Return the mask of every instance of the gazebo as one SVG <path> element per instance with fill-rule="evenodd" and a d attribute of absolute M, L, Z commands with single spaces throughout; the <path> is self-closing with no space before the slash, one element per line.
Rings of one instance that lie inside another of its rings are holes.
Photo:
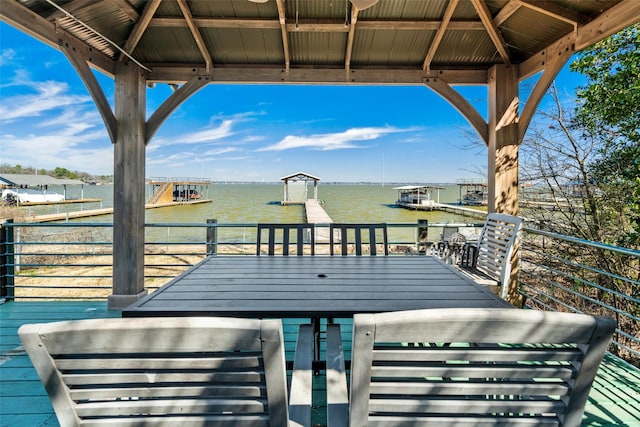
<path fill-rule="evenodd" d="M 305 202 L 308 198 L 308 187 L 307 185 L 309 181 L 313 181 L 313 189 L 314 191 L 313 200 L 318 200 L 318 183 L 321 179 L 319 178 L 304 172 L 299 172 L 280 178 L 284 183 L 284 197 L 282 203 L 284 205 L 295 203 L 297 204 Z M 304 182 L 305 187 L 302 201 L 293 200 L 290 195 L 289 188 L 289 183 L 292 182 L 300 182 L 300 181 Z"/>
<path fill-rule="evenodd" d="M 111 308 L 123 308 L 146 294 L 143 283 L 144 257 L 145 149 L 164 120 L 194 93 L 207 84 L 425 85 L 449 101 L 470 123 L 487 146 L 489 211 L 518 214 L 518 149 L 538 105 L 551 82 L 573 54 L 640 20 L 640 2 L 636 0 L 560 0 L 554 1 L 508 0 L 325 0 L 303 1 L 267 0 L 5 0 L 0 8 L 0 19 L 62 51 L 82 78 L 102 117 L 114 147 L 114 217 L 113 294 L 108 301 Z M 461 85 L 477 85 L 487 87 L 488 120 L 455 87 Z M 164 82 L 176 89 L 147 119 L 146 90 Z M 91 68 L 115 78 L 115 99 L 112 107 Z M 537 75 L 536 83 L 528 99 L 520 99 L 519 82 Z"/>

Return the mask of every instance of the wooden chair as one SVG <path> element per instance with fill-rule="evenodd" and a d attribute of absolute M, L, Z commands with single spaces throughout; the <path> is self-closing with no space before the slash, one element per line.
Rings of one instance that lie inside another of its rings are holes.
<path fill-rule="evenodd" d="M 61 426 L 164 426 L 169 425 L 192 426 L 220 425 L 291 426 L 311 425 L 311 359 L 312 331 L 310 325 L 301 326 L 291 388 L 291 400 L 287 406 L 287 383 L 282 326 L 281 321 L 210 317 L 182 317 L 178 318 L 144 318 L 98 319 L 23 325 L 18 333 L 49 396 Z"/>
<path fill-rule="evenodd" d="M 304 255 L 304 248 L 306 241 L 310 248 L 310 255 L 315 255 L 315 229 L 313 224 L 303 223 L 281 224 L 283 223 L 260 223 L 257 227 L 257 241 L 256 246 L 257 248 L 256 255 L 261 255 L 262 236 L 265 229 L 267 232 L 267 246 L 268 244 L 267 254 L 271 256 L 276 254 L 275 248 L 277 243 L 281 242 L 283 256 L 288 256 L 290 251 L 290 245 L 295 243 L 296 247 L 296 255 L 300 256 Z M 295 231 L 295 235 L 293 241 L 291 238 L 291 231 Z"/>
<path fill-rule="evenodd" d="M 350 390 L 347 404 L 346 378 L 344 374 L 344 360 L 339 343 L 339 326 L 334 324 L 328 332 L 327 349 L 328 426 L 470 426 L 553 425 L 576 427 L 580 425 L 589 391 L 616 325 L 612 318 L 575 314 L 516 309 L 432 309 L 378 314 L 358 314 L 354 317 Z"/>
<path fill-rule="evenodd" d="M 381 243 L 384 256 L 389 254 L 388 249 L 387 226 L 383 223 L 361 224 L 331 223 L 329 237 L 330 255 L 335 255 L 335 250 L 336 238 L 340 246 L 341 255 L 346 256 L 349 252 L 349 243 L 353 244 L 355 251 L 355 255 L 359 256 L 363 255 L 363 247 L 368 245 L 369 249 L 368 253 L 372 256 L 377 256 L 377 245 Z M 381 242 L 377 237 L 378 232 L 381 236 Z M 362 234 L 364 231 L 366 234 L 364 240 Z"/>
<path fill-rule="evenodd" d="M 461 263 L 462 271 L 469 275 L 476 282 L 483 285 L 497 285 L 501 286 L 502 298 L 506 297 L 513 261 L 518 234 L 522 226 L 523 220 L 519 217 L 491 212 L 487 217 L 478 241 L 465 247 Z"/>

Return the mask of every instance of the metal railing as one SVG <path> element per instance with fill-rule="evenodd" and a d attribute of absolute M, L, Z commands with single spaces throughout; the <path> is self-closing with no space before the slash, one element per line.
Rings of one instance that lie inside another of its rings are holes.
<path fill-rule="evenodd" d="M 623 248 L 526 227 L 520 245 L 519 290 L 526 307 L 546 310 L 575 312 L 596 315 L 608 315 L 616 319 L 618 326 L 613 341 L 612 352 L 638 366 L 640 359 L 640 251 Z"/>
<path fill-rule="evenodd" d="M 105 299 L 111 294 L 113 272 L 112 267 L 113 245 L 112 223 L 78 222 L 38 223 L 16 223 L 9 221 L 0 225 L 0 298 L 24 300 L 31 299 Z M 256 223 L 218 223 L 215 219 L 202 223 L 149 223 L 145 225 L 145 288 L 153 291 L 209 255 L 215 254 L 244 255 L 256 253 Z M 481 227 L 482 224 L 428 224 L 425 220 L 417 223 L 388 223 L 390 251 L 392 255 L 423 253 L 429 248 L 431 241 L 438 239 L 445 226 Z M 328 248 L 328 242 L 316 242 L 316 248 Z M 328 227 L 328 224 L 318 224 L 317 227 Z"/>
<path fill-rule="evenodd" d="M 619 322 L 612 352 L 638 365 L 640 356 L 640 252 L 525 227 L 521 240 L 519 271 L 519 291 L 526 307 L 549 310 L 612 315 Z M 72 222 L 56 223 L 9 223 L 0 224 L 0 298 L 21 300 L 46 299 L 66 300 L 106 299 L 112 291 L 112 224 Z M 256 253 L 256 223 L 220 223 L 210 220 L 205 223 L 150 223 L 145 226 L 145 287 L 151 292 L 210 254 L 244 255 Z M 452 227 L 481 227 L 483 224 L 436 224 L 420 221 L 416 223 L 388 223 L 390 254 L 394 256 L 426 253 L 444 255 L 436 250 L 442 234 Z M 316 242 L 316 248 L 329 244 Z"/>

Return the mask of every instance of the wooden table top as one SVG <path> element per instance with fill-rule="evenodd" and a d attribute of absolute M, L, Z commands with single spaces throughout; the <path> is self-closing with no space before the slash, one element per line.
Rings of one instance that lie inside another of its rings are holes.
<path fill-rule="evenodd" d="M 437 258 L 428 256 L 382 256 L 372 257 L 338 256 L 292 256 L 286 257 L 252 256 L 211 256 L 123 311 L 122 316 L 181 316 L 194 315 L 293 318 L 315 317 L 342 318 L 363 312 L 380 312 L 432 308 L 492 308 L 511 307 L 508 303 L 470 280 Z"/>

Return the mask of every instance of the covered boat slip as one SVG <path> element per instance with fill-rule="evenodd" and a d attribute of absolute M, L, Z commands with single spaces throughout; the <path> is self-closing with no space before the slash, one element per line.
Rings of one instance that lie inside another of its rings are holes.
<path fill-rule="evenodd" d="M 498 0 L 441 1 L 385 0 L 316 1 L 180 0 L 19 1 L 3 1 L 0 19 L 61 50 L 77 70 L 98 108 L 114 147 L 114 290 L 109 302 L 111 308 L 122 308 L 143 297 L 144 238 L 145 170 L 146 147 L 166 118 L 194 93 L 209 84 L 425 85 L 446 99 L 466 118 L 488 148 L 488 212 L 518 213 L 518 148 L 539 103 L 553 79 L 575 53 L 640 20 L 640 2 L 633 0 L 531 2 Z M 178 88 L 147 118 L 146 88 L 164 82 Z M 475 85 L 487 87 L 488 114 L 480 113 L 454 86 Z M 115 78 L 115 98 L 113 107 L 90 66 Z M 539 76 L 527 100 L 520 99 L 519 83 L 535 75 Z"/>
<path fill-rule="evenodd" d="M 444 190 L 444 187 L 429 186 L 405 185 L 407 186 L 394 187 L 394 189 L 398 191 L 397 205 L 411 209 L 424 210 L 432 210 L 436 208 L 440 205 L 440 190 Z M 433 192 L 437 192 L 434 199 Z"/>

